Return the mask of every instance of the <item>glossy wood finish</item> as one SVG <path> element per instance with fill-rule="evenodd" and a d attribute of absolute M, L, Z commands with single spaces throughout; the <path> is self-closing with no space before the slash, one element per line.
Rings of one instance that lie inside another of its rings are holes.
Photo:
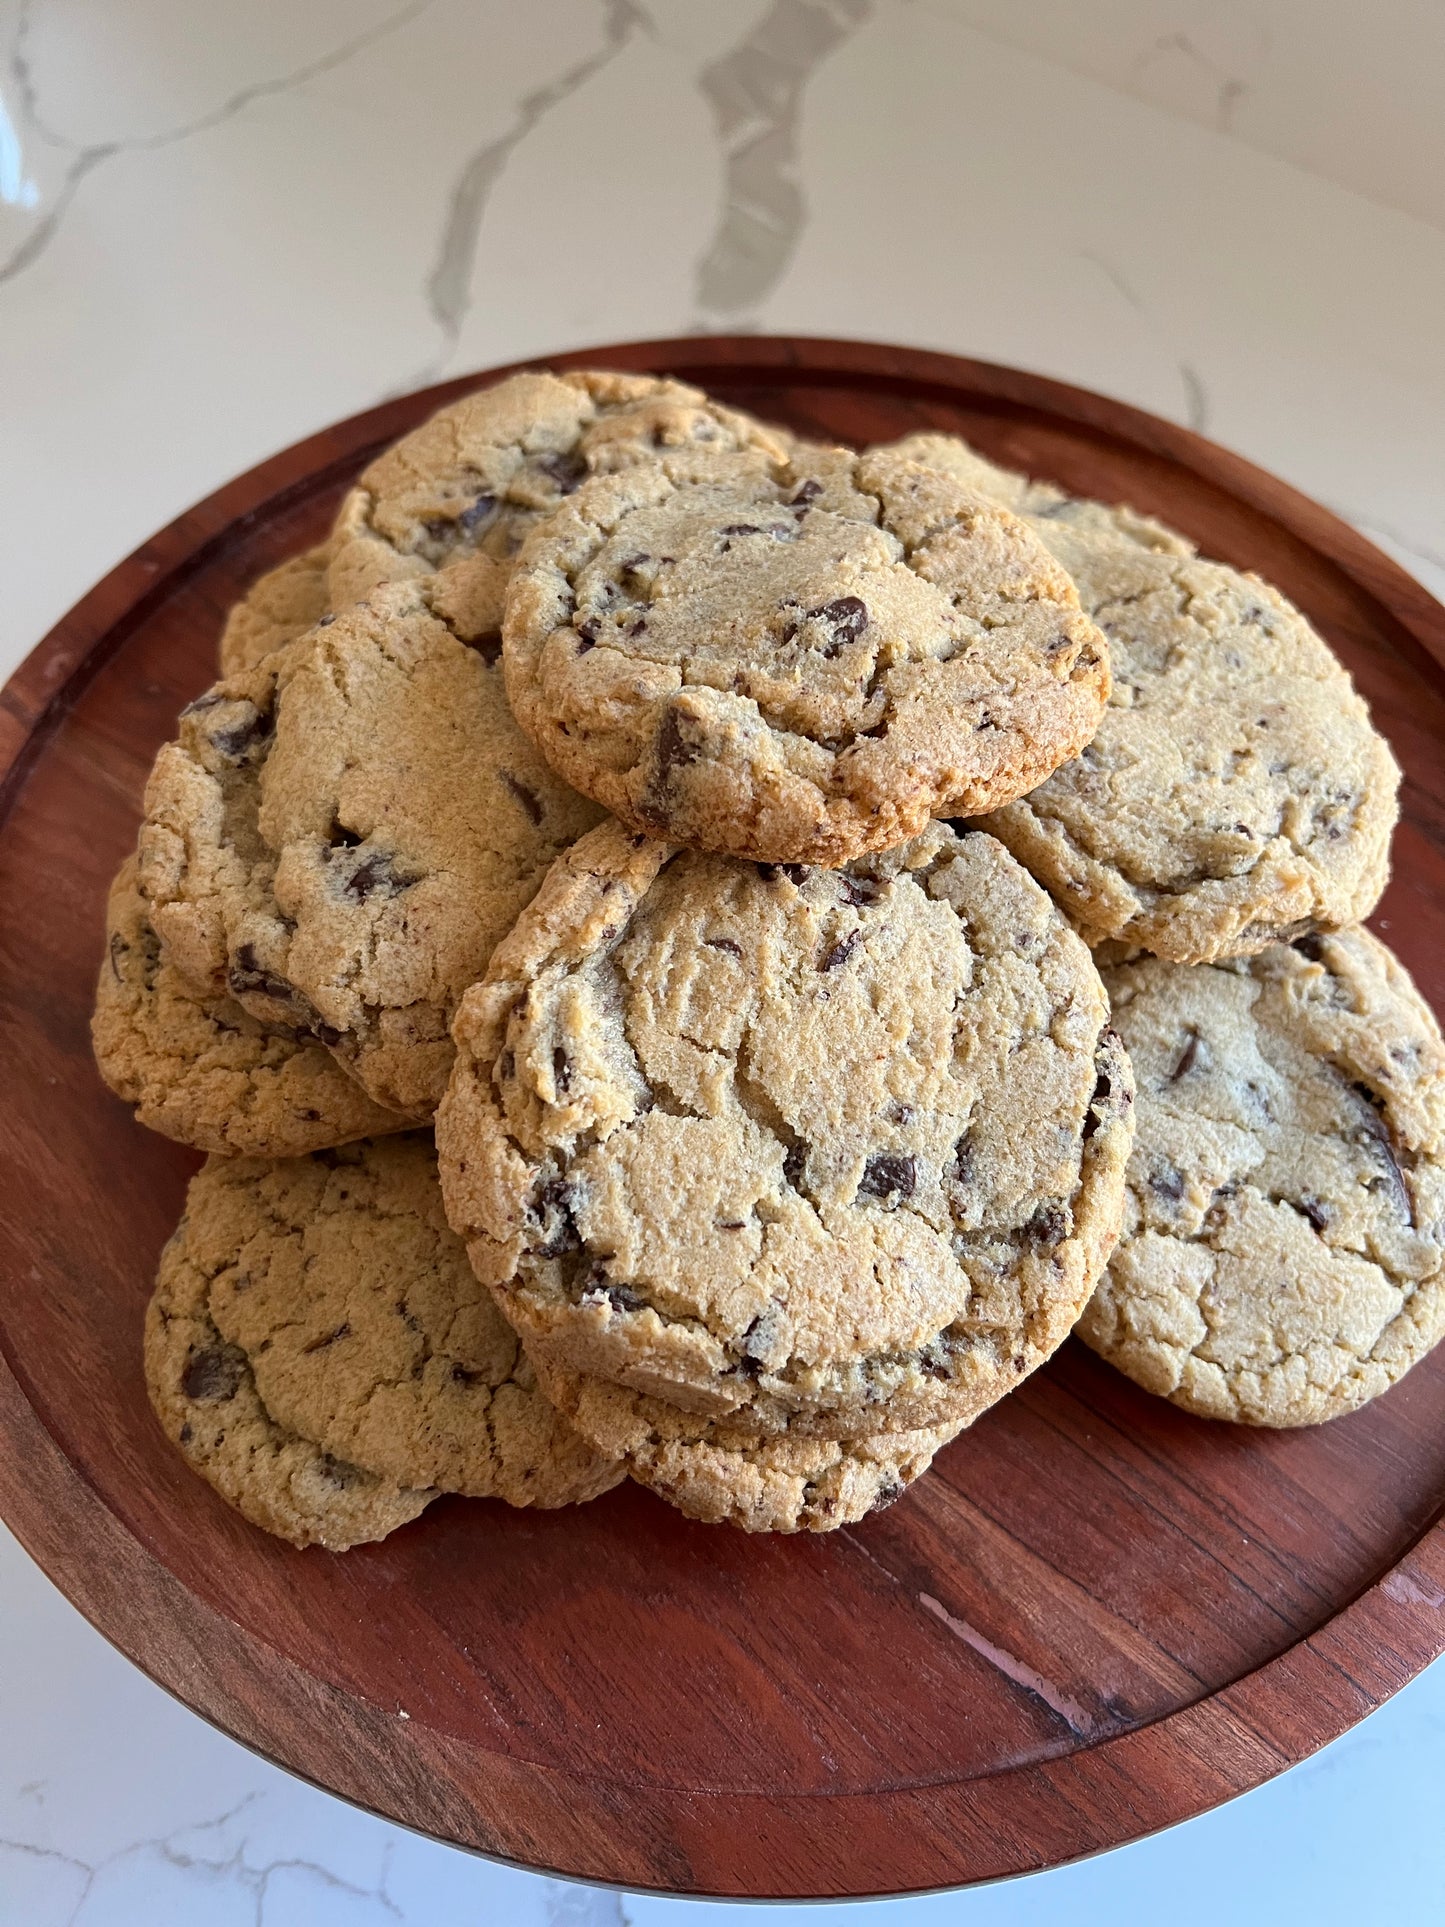
<path fill-rule="evenodd" d="M 86 1033 L 106 882 L 132 840 L 145 769 L 181 706 L 208 682 L 223 611 L 257 573 L 323 533 L 342 486 L 374 449 L 468 386 L 464 381 L 396 401 L 303 443 L 228 486 L 156 537 L 87 596 L 19 672 L 0 702 L 0 1008 L 5 1060 L 0 1510 L 41 1564 L 112 1642 L 204 1716 L 308 1778 L 407 1824 L 490 1854 L 590 1878 L 718 1895 L 824 1896 L 922 1889 L 1041 1868 L 1140 1836 L 1257 1784 L 1349 1727 L 1445 1647 L 1445 1355 L 1361 1413 L 1316 1431 L 1280 1436 L 1202 1423 L 1145 1396 L 1075 1344 L 938 1459 L 936 1471 L 888 1513 L 823 1539 L 760 1539 L 690 1524 L 635 1487 L 560 1515 L 445 1501 L 386 1543 L 343 1556 L 295 1552 L 246 1526 L 188 1473 L 149 1418 L 139 1367 L 141 1312 L 194 1159 L 135 1126 L 92 1071 Z M 1304 607 L 1353 669 L 1408 772 L 1395 878 L 1379 922 L 1439 1009 L 1445 989 L 1445 613 L 1394 565 L 1320 508 L 1197 436 L 1112 402 L 1011 370 L 881 346 L 744 338 L 609 347 L 559 361 L 669 370 L 802 431 L 863 442 L 927 425 L 958 430 L 1004 461 L 1165 516 L 1216 556 L 1259 568 Z"/>

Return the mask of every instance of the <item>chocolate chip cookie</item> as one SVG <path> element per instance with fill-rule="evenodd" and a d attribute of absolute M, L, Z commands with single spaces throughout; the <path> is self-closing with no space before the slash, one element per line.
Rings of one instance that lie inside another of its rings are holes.
<path fill-rule="evenodd" d="M 468 1264 L 463 1244 L 446 1225 L 430 1135 L 415 1134 L 291 1160 L 212 1160 L 192 1183 L 187 1204 L 189 1258 L 207 1280 L 206 1309 L 222 1339 L 243 1357 L 261 1401 L 276 1422 L 380 1479 L 526 1506 L 554 1507 L 592 1498 L 621 1480 L 622 1468 L 592 1451 L 538 1391 L 530 1362 Z"/>
<path fill-rule="evenodd" d="M 111 889 L 107 913 L 107 950 L 98 981 L 91 1033 L 97 1064 L 110 1089 L 135 1108 L 138 1123 L 180 1142 L 216 1154 L 287 1157 L 404 1128 L 407 1121 L 372 1101 L 320 1045 L 270 1033 L 230 997 L 200 998 L 163 954 L 135 882 L 134 859 L 126 862 Z"/>
<path fill-rule="evenodd" d="M 520 374 L 450 405 L 372 462 L 343 503 L 334 528 L 328 577 L 332 606 L 339 611 L 365 599 L 380 583 L 423 579 L 434 611 L 462 641 L 476 642 L 499 636 L 507 581 L 523 536 L 592 474 L 609 473 L 666 450 L 755 448 L 780 456 L 783 445 L 771 430 L 682 383 L 646 376 L 590 372 Z"/>
<path fill-rule="evenodd" d="M 1116 1018 L 1138 1076 L 1138 1137 L 1129 1167 L 1125 1233 L 1078 1330 L 1086 1342 L 1144 1387 L 1204 1416 L 1270 1426 L 1305 1426 L 1347 1412 L 1387 1389 L 1445 1334 L 1445 1052 L 1437 1024 L 1398 960 L 1369 932 L 1355 929 L 1268 948 L 1246 961 L 1187 967 L 1147 957 L 1105 972 Z"/>
<path fill-rule="evenodd" d="M 436 1494 L 381 1479 L 328 1453 L 311 1440 L 277 1422 L 260 1399 L 246 1355 L 223 1339 L 208 1312 L 209 1278 L 191 1251 L 191 1226 L 185 1218 L 162 1254 L 156 1288 L 147 1312 L 144 1347 L 145 1376 L 151 1402 L 164 1431 L 194 1470 L 251 1523 L 300 1547 L 318 1544 L 334 1552 L 381 1538 L 418 1516 Z"/>
<path fill-rule="evenodd" d="M 330 546 L 324 543 L 288 560 L 258 579 L 228 617 L 218 649 L 222 677 L 247 671 L 271 652 L 303 635 L 329 612 L 327 573 Z"/>
<path fill-rule="evenodd" d="M 1164 524 L 1123 504 L 1114 505 L 1074 496 L 1054 484 L 994 464 L 957 436 L 925 432 L 911 435 L 878 450 L 913 460 L 950 476 L 1030 521 L 1047 546 L 1049 522 L 1108 539 L 1125 541 L 1155 552 L 1185 556 L 1195 553 L 1192 543 Z"/>
<path fill-rule="evenodd" d="M 956 437 L 916 436 L 897 446 L 945 467 L 1023 514 L 1078 587 L 1081 603 L 1109 638 L 1114 690 L 1097 734 L 1077 758 L 986 823 L 1054 894 L 1088 941 L 1116 956 L 1136 947 L 1186 963 L 1245 953 L 1304 932 L 1345 926 L 1369 915 L 1384 889 L 1400 772 L 1348 676 L 1301 613 L 1257 577 L 1199 558 L 1183 538 L 1128 509 L 1083 500 L 987 464 Z"/>
<path fill-rule="evenodd" d="M 371 600 L 207 692 L 181 716 L 179 740 L 160 753 L 148 787 L 138 875 L 153 924 L 173 964 L 201 995 L 228 994 L 272 1029 L 325 1044 L 376 1101 L 417 1121 L 427 1121 L 444 1086 L 453 1053 L 448 1030 L 456 999 L 482 972 L 493 946 L 528 900 L 552 859 L 601 814 L 557 779 L 511 719 L 497 662 L 459 642 L 429 611 L 415 584 L 378 589 Z"/>
<path fill-rule="evenodd" d="M 704 848 L 765 860 L 837 864 L 917 835 L 931 816 L 991 809 L 1030 790 L 1092 737 L 1108 691 L 1107 649 L 1064 574 L 1019 520 L 948 478 L 899 457 L 821 450 L 805 463 L 749 455 L 678 455 L 587 482 L 527 539 L 508 592 L 503 655 L 513 712 L 559 773 L 634 828 Z"/>
<path fill-rule="evenodd" d="M 1251 952 L 1275 940 L 1350 924 L 1371 912 L 1387 881 L 1389 842 L 1397 814 L 1398 766 L 1345 671 L 1302 615 L 1259 578 L 1199 558 L 1154 552 L 1058 527 L 1046 538 L 1109 639 L 1114 678 L 1112 699 L 1093 742 L 1027 797 L 988 817 L 987 826 L 1050 889 L 1089 942 L 1134 946 L 1186 963 Z"/>
<path fill-rule="evenodd" d="M 1019 1382 L 1060 1344 L 1084 1305 L 1117 1233 L 1132 1125 L 1130 1076 L 1092 960 L 1050 900 L 993 838 L 934 825 L 912 844 L 837 871 L 755 865 L 671 848 L 605 823 L 560 860 L 457 1013 L 457 1068 L 437 1120 L 448 1215 L 534 1357 L 760 1431 L 788 1428 L 834 1438 L 965 1422 Z"/>
<path fill-rule="evenodd" d="M 792 1433 L 760 1435 L 728 1422 L 710 1419 L 598 1379 L 549 1369 L 544 1362 L 538 1375 L 549 1396 L 597 1449 L 621 1461 L 629 1475 L 690 1517 L 710 1524 L 729 1523 L 751 1532 L 831 1531 L 892 1504 L 931 1464 L 936 1452 L 962 1429 L 958 1424 L 838 1441 Z"/>

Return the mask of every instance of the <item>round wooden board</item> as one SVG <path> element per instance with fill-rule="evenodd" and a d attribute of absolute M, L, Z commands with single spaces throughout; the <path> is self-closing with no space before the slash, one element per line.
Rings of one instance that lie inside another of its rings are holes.
<path fill-rule="evenodd" d="M 1138 1837 L 1256 1785 L 1364 1717 L 1445 1647 L 1445 1349 L 1365 1411 L 1314 1431 L 1278 1435 L 1208 1424 L 1145 1396 L 1076 1344 L 940 1456 L 935 1471 L 889 1512 L 823 1538 L 762 1539 L 691 1524 L 636 1487 L 560 1514 L 446 1500 L 387 1542 L 342 1556 L 294 1551 L 248 1527 L 185 1469 L 149 1416 L 139 1362 L 143 1303 L 196 1159 L 136 1126 L 92 1070 L 87 1028 L 107 881 L 132 842 L 145 772 L 180 707 L 210 682 L 222 614 L 256 574 L 323 535 L 343 485 L 375 450 L 480 378 L 390 402 L 263 463 L 164 530 L 91 592 L 29 659 L 0 699 L 0 1013 L 5 1049 L 0 1509 L 32 1554 L 95 1625 L 149 1674 L 232 1735 L 335 1793 L 451 1842 L 564 1875 L 700 1894 L 790 1898 L 923 1890 L 1043 1868 Z M 609 346 L 552 363 L 666 370 L 806 433 L 863 443 L 927 426 L 961 431 L 992 457 L 1163 516 L 1215 556 L 1260 570 L 1306 610 L 1354 672 L 1407 772 L 1394 880 L 1378 921 L 1439 1010 L 1445 978 L 1445 612 L 1393 564 L 1315 504 L 1191 433 L 1102 398 L 1003 368 L 889 347 L 753 337 Z"/>

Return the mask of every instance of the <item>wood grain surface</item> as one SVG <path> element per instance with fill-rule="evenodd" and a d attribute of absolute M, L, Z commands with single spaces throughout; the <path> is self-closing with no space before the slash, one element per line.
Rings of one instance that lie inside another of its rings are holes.
<path fill-rule="evenodd" d="M 86 1035 L 107 881 L 132 842 L 146 769 L 182 706 L 209 682 L 223 613 L 258 573 L 322 535 L 344 484 L 374 451 L 478 379 L 394 401 L 311 439 L 232 483 L 158 535 L 91 592 L 34 653 L 0 698 L 0 1000 L 5 1088 L 0 1246 L 0 1511 L 44 1568 L 111 1641 L 200 1714 L 307 1778 L 394 1819 L 482 1852 L 571 1875 L 691 1893 L 799 1898 L 915 1891 L 1041 1868 L 1137 1837 L 1255 1785 L 1351 1726 L 1445 1649 L 1445 1356 L 1435 1356 L 1365 1411 L 1313 1431 L 1278 1435 L 1205 1423 L 1148 1397 L 1075 1344 L 938 1458 L 935 1471 L 889 1512 L 824 1538 L 765 1539 L 693 1524 L 632 1486 L 585 1508 L 544 1515 L 446 1499 L 389 1541 L 348 1554 L 298 1553 L 248 1527 L 185 1469 L 149 1416 L 139 1364 L 142 1309 L 195 1158 L 138 1128 L 93 1072 Z M 1303 607 L 1352 669 L 1407 773 L 1393 884 L 1376 921 L 1439 1010 L 1445 989 L 1445 612 L 1390 561 L 1317 505 L 1180 427 L 1016 370 L 874 345 L 743 337 L 610 346 L 552 362 L 669 371 L 805 433 L 864 443 L 927 426 L 961 431 L 994 458 L 1165 517 L 1213 556 L 1260 570 Z"/>

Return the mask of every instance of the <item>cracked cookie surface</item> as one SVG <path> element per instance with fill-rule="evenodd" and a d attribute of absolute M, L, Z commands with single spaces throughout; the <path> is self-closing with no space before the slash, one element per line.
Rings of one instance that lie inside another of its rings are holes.
<path fill-rule="evenodd" d="M 91 1037 L 98 1067 L 111 1090 L 134 1107 L 138 1123 L 180 1142 L 215 1154 L 286 1157 L 406 1128 L 406 1121 L 370 1099 L 322 1046 L 269 1032 L 230 997 L 197 996 L 162 952 L 135 881 L 135 859 L 128 859 L 112 885 L 107 908 L 107 952 L 99 973 Z"/>
<path fill-rule="evenodd" d="M 559 863 L 457 1012 L 457 1065 L 437 1123 L 448 1214 L 534 1356 L 760 1430 L 807 1429 L 835 1438 L 965 1421 L 1049 1356 L 1074 1324 L 1117 1234 L 1132 1121 L 1129 1073 L 1091 957 L 1049 899 L 994 839 L 934 825 L 913 843 L 840 872 L 748 864 L 662 846 L 611 822 L 584 837 Z"/>
<path fill-rule="evenodd" d="M 623 1470 L 588 1447 L 541 1393 L 516 1337 L 470 1269 L 463 1245 L 445 1222 L 431 1136 L 414 1134 L 299 1159 L 211 1161 L 192 1183 L 187 1205 L 189 1256 L 207 1279 L 206 1310 L 224 1341 L 242 1354 L 263 1404 L 276 1421 L 382 1479 L 526 1506 L 554 1507 L 591 1498 L 618 1482 Z"/>
<path fill-rule="evenodd" d="M 340 611 L 368 597 L 382 582 L 424 580 L 432 608 L 461 640 L 473 643 L 500 635 L 505 591 L 524 535 L 591 475 L 612 472 L 670 449 L 759 449 L 780 456 L 783 444 L 771 431 L 742 413 L 718 405 L 696 388 L 669 379 L 593 371 L 519 374 L 451 404 L 374 460 L 342 503 L 333 532 L 327 582 L 333 607 Z"/>
<path fill-rule="evenodd" d="M 765 860 L 837 864 L 920 833 L 931 816 L 987 810 L 1030 790 L 1092 737 L 1108 690 L 1108 651 L 1065 575 L 1021 521 L 944 476 L 893 456 L 818 449 L 803 463 L 759 456 L 677 455 L 587 483 L 529 538 L 512 577 L 503 637 L 507 688 L 517 718 L 561 774 L 632 827 L 700 847 Z"/>
<path fill-rule="evenodd" d="M 1088 942 L 1115 955 L 1137 947 L 1184 963 L 1249 953 L 1302 932 L 1342 927 L 1367 917 L 1385 888 L 1400 771 L 1349 677 L 1302 614 L 1259 578 L 1198 557 L 1182 538 L 1131 511 L 1085 501 L 989 465 L 954 437 L 913 437 L 907 442 L 1017 509 L 1074 579 L 1082 604 L 1108 636 L 1114 686 L 1097 734 L 1080 755 L 985 823 L 1055 895 Z"/>
<path fill-rule="evenodd" d="M 1246 961 L 1189 967 L 1144 958 L 1104 972 L 1138 1080 L 1138 1133 L 1129 1169 L 1125 1233 L 1078 1331 L 1083 1340 L 1144 1387 L 1204 1416 L 1272 1426 L 1308 1425 L 1349 1411 L 1388 1388 L 1445 1334 L 1445 1052 L 1435 1020 L 1392 952 L 1366 931 L 1359 929 L 1272 947 Z"/>
<path fill-rule="evenodd" d="M 201 995 L 228 994 L 273 1028 L 326 1044 L 376 1101 L 419 1122 L 430 1118 L 453 1057 L 448 1027 L 456 999 L 481 973 L 493 946 L 533 893 L 551 860 L 601 814 L 555 777 L 510 716 L 499 665 L 457 641 L 412 585 L 379 589 L 372 599 L 208 692 L 182 714 L 178 741 L 161 751 L 148 785 L 138 879 L 167 956 Z"/>
<path fill-rule="evenodd" d="M 931 1464 L 936 1452 L 963 1428 L 958 1423 L 841 1441 L 798 1434 L 759 1435 L 738 1426 L 692 1414 L 654 1398 L 588 1376 L 549 1369 L 544 1361 L 538 1375 L 550 1397 L 597 1449 L 622 1462 L 629 1476 L 693 1519 L 712 1524 L 727 1523 L 751 1532 L 829 1531 L 857 1521 L 893 1503 Z"/>
<path fill-rule="evenodd" d="M 436 1493 L 397 1485 L 332 1456 L 314 1442 L 278 1422 L 263 1405 L 244 1354 L 223 1339 L 208 1311 L 209 1279 L 192 1254 L 190 1223 L 185 1217 L 164 1250 L 145 1325 L 144 1368 L 150 1401 L 165 1433 L 193 1469 L 251 1523 L 300 1547 L 318 1544 L 334 1552 L 382 1538 L 419 1515 Z"/>
<path fill-rule="evenodd" d="M 330 608 L 327 575 L 330 546 L 328 542 L 297 555 L 257 579 L 228 615 L 219 646 L 220 675 L 229 676 L 249 669 L 273 651 L 298 638 L 326 616 Z"/>

